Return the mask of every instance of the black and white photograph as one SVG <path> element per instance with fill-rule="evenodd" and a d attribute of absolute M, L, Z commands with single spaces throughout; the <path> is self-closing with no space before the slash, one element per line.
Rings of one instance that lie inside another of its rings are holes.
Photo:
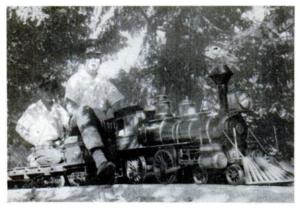
<path fill-rule="evenodd" d="M 7 202 L 142 202 L 201 203 L 213 202 L 232 203 L 295 203 L 294 194 L 295 86 L 294 63 L 295 5 L 200 5 L 139 5 L 112 5 L 95 2 L 93 6 L 13 6 L 6 5 L 6 38 L 7 138 L 6 167 Z"/>

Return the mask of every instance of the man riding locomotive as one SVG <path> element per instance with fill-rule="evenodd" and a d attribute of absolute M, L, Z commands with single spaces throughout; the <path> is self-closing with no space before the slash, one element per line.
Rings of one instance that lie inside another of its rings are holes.
<path fill-rule="evenodd" d="M 114 85 L 102 77 L 98 73 L 99 67 L 101 63 L 101 52 L 92 47 L 89 47 L 83 57 L 85 60 L 84 68 L 71 76 L 67 83 L 65 97 L 66 107 L 71 116 L 71 128 L 75 126 L 79 129 L 83 141 L 86 147 L 90 152 L 94 160 L 98 170 L 97 172 L 100 182 L 105 183 L 111 183 L 114 178 L 115 170 L 115 166 L 112 162 L 108 161 L 104 153 L 105 144 L 103 136 L 105 125 L 104 120 L 110 118 L 117 105 L 124 97 Z"/>
<path fill-rule="evenodd" d="M 22 138 L 35 147 L 31 148 L 32 155 L 31 153 L 27 159 L 30 167 L 44 166 L 48 166 L 60 163 L 63 159 L 63 153 L 58 149 L 53 148 L 53 146 L 58 146 L 65 136 L 66 130 L 68 127 L 69 115 L 63 107 L 59 104 L 58 100 L 60 89 L 60 87 L 56 80 L 48 80 L 41 83 L 38 88 L 37 93 L 41 100 L 30 105 L 23 114 L 17 123 L 16 130 Z"/>

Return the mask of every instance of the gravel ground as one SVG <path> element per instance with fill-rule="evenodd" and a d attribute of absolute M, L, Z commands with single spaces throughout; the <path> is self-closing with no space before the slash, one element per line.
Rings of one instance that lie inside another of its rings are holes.
<path fill-rule="evenodd" d="M 8 190 L 8 202 L 257 202 L 280 203 L 294 203 L 294 186 L 242 186 L 220 185 L 207 185 L 185 184 L 155 185 L 150 184 L 152 185 L 114 185 L 110 187 L 104 186 L 73 187 L 53 188 L 39 189 L 35 190 L 28 189 Z"/>

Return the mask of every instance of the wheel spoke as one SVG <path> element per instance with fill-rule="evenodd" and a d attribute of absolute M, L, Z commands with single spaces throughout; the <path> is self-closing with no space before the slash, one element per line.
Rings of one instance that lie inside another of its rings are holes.
<path fill-rule="evenodd" d="M 231 165 L 233 166 L 228 167 L 226 171 L 226 177 L 229 184 L 240 184 L 242 183 L 244 179 L 244 175 L 242 170 L 240 166 L 236 165 Z"/>
<path fill-rule="evenodd" d="M 154 173 L 155 171 L 155 176 L 160 183 L 172 183 L 176 178 L 176 171 L 175 171 L 171 173 L 166 173 L 167 170 L 171 168 L 175 167 L 173 156 L 167 151 L 165 150 L 158 150 L 154 157 L 153 163 Z"/>
<path fill-rule="evenodd" d="M 206 170 L 200 169 L 200 167 L 195 167 L 193 171 L 193 179 L 195 183 L 200 184 L 205 184 L 207 181 L 207 176 L 208 178 Z"/>
<path fill-rule="evenodd" d="M 146 166 L 145 159 L 142 157 L 138 157 L 140 158 L 129 160 L 128 159 L 127 164 L 126 171 L 127 177 L 131 183 L 139 183 L 143 182 L 146 176 Z"/>

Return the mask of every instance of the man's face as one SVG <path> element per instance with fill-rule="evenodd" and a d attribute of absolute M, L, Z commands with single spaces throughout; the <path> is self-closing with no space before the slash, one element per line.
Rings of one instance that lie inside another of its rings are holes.
<path fill-rule="evenodd" d="M 43 102 L 46 103 L 50 104 L 53 103 L 54 95 L 54 94 L 44 89 L 43 90 L 39 90 L 39 95 Z"/>
<path fill-rule="evenodd" d="M 100 58 L 93 57 L 89 57 L 86 61 L 86 70 L 90 75 L 95 76 L 98 74 L 98 70 L 101 63 L 101 62 Z"/>

